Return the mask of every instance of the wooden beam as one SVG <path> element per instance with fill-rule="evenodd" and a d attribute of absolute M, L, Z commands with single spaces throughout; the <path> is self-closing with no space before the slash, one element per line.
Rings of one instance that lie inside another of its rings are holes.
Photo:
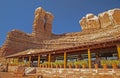
<path fill-rule="evenodd" d="M 14 59 L 13 57 L 12 62 L 14 65 Z"/>
<path fill-rule="evenodd" d="M 24 55 L 22 58 L 22 61 L 25 65 L 24 59 Z"/>
<path fill-rule="evenodd" d="M 31 56 L 29 56 L 29 68 L 31 64 Z"/>
<path fill-rule="evenodd" d="M 51 54 L 49 52 L 48 57 L 48 68 L 50 68 L 51 58 Z"/>
<path fill-rule="evenodd" d="M 17 65 L 19 65 L 19 59 L 20 58 L 16 57 Z"/>
<path fill-rule="evenodd" d="M 8 62 L 8 58 L 5 59 L 5 64 L 9 63 Z"/>
<path fill-rule="evenodd" d="M 38 54 L 38 68 L 40 65 L 40 54 Z"/>
<path fill-rule="evenodd" d="M 8 64 L 12 63 L 11 62 L 9 57 L 8 60 Z"/>
<path fill-rule="evenodd" d="M 120 45 L 117 45 L 118 57 L 120 60 Z"/>
<path fill-rule="evenodd" d="M 68 53 L 64 52 L 64 68 L 66 68 L 67 64 L 67 54 Z"/>
<path fill-rule="evenodd" d="M 91 56 L 90 49 L 88 49 L 88 60 L 89 68 L 91 68 Z"/>

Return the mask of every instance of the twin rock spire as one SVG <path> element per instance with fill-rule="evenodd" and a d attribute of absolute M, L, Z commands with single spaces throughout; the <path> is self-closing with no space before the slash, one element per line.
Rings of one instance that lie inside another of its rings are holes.
<path fill-rule="evenodd" d="M 54 17 L 50 12 L 46 12 L 45 10 L 40 7 L 39 7 L 35 10 L 35 14 L 33 26 L 33 31 L 32 35 L 36 37 L 41 39 L 41 38 L 45 39 L 49 37 L 51 37 L 52 33 L 52 24 Z"/>

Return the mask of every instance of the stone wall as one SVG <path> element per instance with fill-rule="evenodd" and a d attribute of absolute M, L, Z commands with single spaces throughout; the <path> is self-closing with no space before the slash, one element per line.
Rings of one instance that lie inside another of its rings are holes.
<path fill-rule="evenodd" d="M 77 68 L 79 69 L 73 68 L 64 68 L 66 69 L 62 68 L 43 68 L 37 67 L 36 70 L 37 74 L 41 74 L 40 75 L 42 74 L 43 77 L 48 78 L 120 78 L 120 69 L 115 69 L 117 70 L 111 69 L 105 69 L 107 70 L 103 69 L 89 69 Z"/>
<path fill-rule="evenodd" d="M 107 27 L 111 26 L 120 25 L 120 9 L 115 9 L 111 10 L 98 14 L 98 16 L 96 16 L 93 14 L 88 14 L 79 21 L 81 22 L 79 22 L 82 28 L 82 30 L 91 29 L 98 29 Z"/>
<path fill-rule="evenodd" d="M 19 66 L 8 66 L 8 72 L 15 72 L 18 67 Z"/>

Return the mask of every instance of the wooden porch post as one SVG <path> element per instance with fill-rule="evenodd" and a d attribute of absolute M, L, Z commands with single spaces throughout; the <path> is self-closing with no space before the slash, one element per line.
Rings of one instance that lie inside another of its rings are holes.
<path fill-rule="evenodd" d="M 12 60 L 13 66 L 14 64 L 14 56 Z"/>
<path fill-rule="evenodd" d="M 31 64 L 31 56 L 29 56 L 29 68 Z"/>
<path fill-rule="evenodd" d="M 12 62 L 12 58 L 9 58 L 9 62 L 10 60 L 9 64 L 12 64 L 13 60 Z"/>
<path fill-rule="evenodd" d="M 88 60 L 89 68 L 91 68 L 91 56 L 90 49 L 88 49 Z"/>
<path fill-rule="evenodd" d="M 24 65 L 25 64 L 24 59 L 24 57 L 22 57 L 22 61 Z"/>
<path fill-rule="evenodd" d="M 11 61 L 9 57 L 8 60 L 9 58 L 8 64 L 11 64 Z"/>
<path fill-rule="evenodd" d="M 67 64 L 67 55 L 65 51 L 64 53 L 64 68 L 66 68 Z"/>
<path fill-rule="evenodd" d="M 117 45 L 118 57 L 120 60 L 120 45 Z"/>
<path fill-rule="evenodd" d="M 6 65 L 8 62 L 8 58 L 6 58 L 5 61 Z"/>
<path fill-rule="evenodd" d="M 40 65 L 40 53 L 38 56 L 38 68 Z"/>
<path fill-rule="evenodd" d="M 19 65 L 19 57 L 17 57 L 16 60 L 17 61 L 17 65 Z"/>
<path fill-rule="evenodd" d="M 51 54 L 49 52 L 48 59 L 48 68 L 50 68 L 51 56 Z"/>

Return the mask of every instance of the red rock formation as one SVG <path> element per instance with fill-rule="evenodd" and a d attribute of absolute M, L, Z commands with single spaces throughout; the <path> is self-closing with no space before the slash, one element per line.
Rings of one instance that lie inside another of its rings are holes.
<path fill-rule="evenodd" d="M 93 14 L 87 14 L 85 18 L 84 16 L 80 21 L 80 24 L 82 28 L 82 30 L 91 29 L 98 28 L 96 29 L 100 28 L 100 25 L 98 17 Z"/>
<path fill-rule="evenodd" d="M 52 32 L 52 22 L 54 18 L 54 17 L 50 12 L 46 12 L 45 19 L 45 25 L 44 29 L 45 27 L 45 32 L 44 33 L 46 37 L 47 38 L 51 38 Z"/>
<path fill-rule="evenodd" d="M 40 7 L 36 9 L 35 12 L 35 16 L 33 26 L 33 30 L 32 34 L 27 34 L 21 31 L 17 30 L 13 30 L 8 33 L 7 38 L 0 51 L 1 51 L 2 55 L 7 55 L 15 53 L 29 49 L 34 49 L 35 47 L 35 49 L 39 48 L 39 49 L 43 47 L 42 44 L 43 43 L 42 40 L 45 39 L 50 39 L 52 35 L 52 22 L 54 17 L 51 13 L 47 12 Z"/>
<path fill-rule="evenodd" d="M 82 28 L 82 30 L 91 29 L 97 29 L 95 28 L 99 29 L 97 28 L 103 28 L 111 26 L 120 25 L 120 9 L 114 9 L 112 10 L 111 10 L 98 14 L 98 17 L 92 14 L 87 14 L 86 17 L 84 17 L 80 20 L 80 24 Z"/>
<path fill-rule="evenodd" d="M 40 7 L 36 9 L 35 14 L 34 22 L 33 27 L 33 31 L 32 35 L 35 39 L 36 37 L 36 40 L 43 39 L 47 39 L 51 37 L 52 31 L 52 22 L 54 17 L 51 13 L 47 12 Z"/>
<path fill-rule="evenodd" d="M 113 19 L 114 25 L 120 25 L 120 9 L 114 9 L 112 16 L 114 20 Z"/>
<path fill-rule="evenodd" d="M 99 14 L 99 16 L 98 17 L 92 14 L 89 14 L 82 18 L 80 22 L 81 26 L 82 26 L 82 30 L 87 30 L 87 32 L 81 31 L 83 32 L 70 33 L 59 35 L 52 34 L 52 22 L 54 18 L 54 17 L 51 13 L 47 12 L 41 8 L 40 7 L 36 9 L 35 13 L 35 17 L 33 25 L 33 30 L 32 34 L 27 34 L 21 31 L 17 30 L 13 30 L 8 33 L 7 38 L 5 42 L 1 48 L 0 51 L 1 52 L 3 56 L 9 55 L 15 53 L 16 53 L 30 49 L 34 49 L 47 50 L 45 51 L 49 50 L 60 49 L 66 48 L 73 47 L 86 44 L 89 43 L 99 42 L 103 40 L 104 41 L 108 39 L 108 40 L 116 38 L 118 38 L 120 33 L 120 10 L 118 9 L 111 10 L 104 13 Z M 107 29 L 108 26 L 114 27 L 112 28 Z M 90 29 L 99 29 L 94 31 L 93 31 Z"/>

